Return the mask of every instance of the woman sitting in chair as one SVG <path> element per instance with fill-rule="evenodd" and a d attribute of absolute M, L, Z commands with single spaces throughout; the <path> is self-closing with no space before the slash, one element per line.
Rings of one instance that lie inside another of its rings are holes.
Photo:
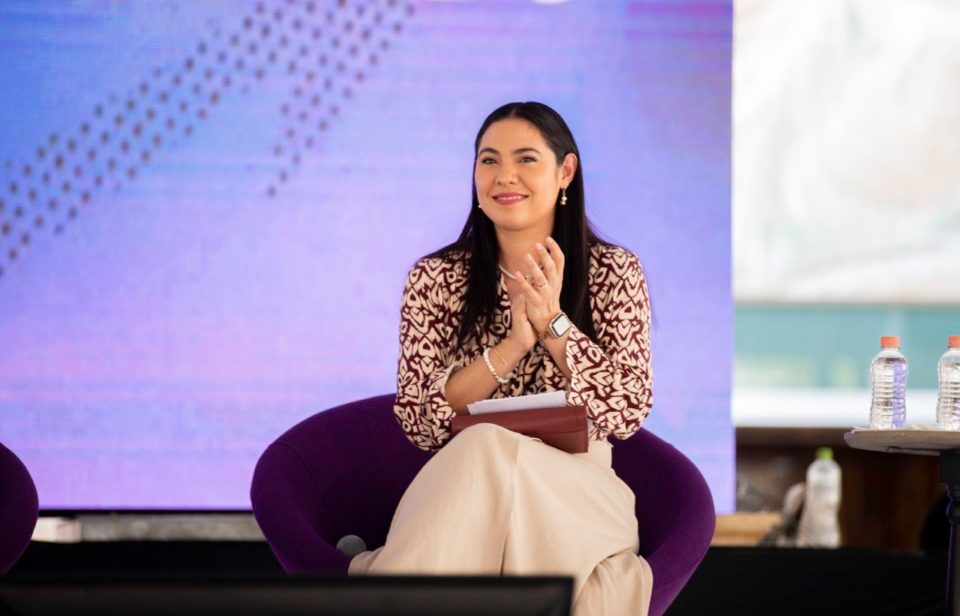
<path fill-rule="evenodd" d="M 458 241 L 418 261 L 409 274 L 402 301 L 396 416 L 411 442 L 424 450 L 440 450 L 415 477 L 398 506 L 384 547 L 357 555 L 350 563 L 350 574 L 557 574 L 574 576 L 574 612 L 580 614 L 647 614 L 652 584 L 651 569 L 639 555 L 633 492 L 612 472 L 609 434 L 624 440 L 634 434 L 651 409 L 651 389 L 648 298 L 642 267 L 634 254 L 598 239 L 585 217 L 583 178 L 578 148 L 566 123 L 554 110 L 538 102 L 504 104 L 485 119 L 475 141 L 473 204 Z M 568 405 L 585 405 L 591 425 L 588 453 L 570 454 L 490 423 L 470 427 L 451 440 L 451 419 L 477 400 L 565 390 Z"/>

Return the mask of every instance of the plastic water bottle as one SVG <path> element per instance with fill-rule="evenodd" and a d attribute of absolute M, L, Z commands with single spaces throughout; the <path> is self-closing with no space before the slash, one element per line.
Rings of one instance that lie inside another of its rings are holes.
<path fill-rule="evenodd" d="M 948 337 L 948 350 L 941 357 L 938 364 L 938 384 L 937 423 L 940 428 L 946 430 L 960 430 L 960 336 L 953 335 Z"/>
<path fill-rule="evenodd" d="M 889 429 L 900 428 L 904 425 L 906 416 L 905 397 L 908 369 L 906 357 L 899 351 L 900 342 L 898 336 L 881 336 L 881 350 L 874 358 L 871 365 L 872 399 L 870 414 L 870 427 L 876 429 Z"/>
<path fill-rule="evenodd" d="M 838 517 L 841 495 L 841 471 L 839 466 L 833 459 L 832 449 L 824 447 L 817 450 L 816 460 L 807 468 L 804 505 L 798 528 L 797 543 L 798 547 L 814 547 L 835 548 L 840 546 L 840 535 Z"/>

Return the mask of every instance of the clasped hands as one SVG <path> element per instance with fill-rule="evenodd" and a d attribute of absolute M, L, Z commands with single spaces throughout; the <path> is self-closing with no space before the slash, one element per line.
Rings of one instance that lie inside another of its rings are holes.
<path fill-rule="evenodd" d="M 562 287 L 564 266 L 564 256 L 559 245 L 549 236 L 544 243 L 537 243 L 533 254 L 527 254 L 524 259 L 524 270 L 514 271 L 515 281 L 521 289 L 520 293 L 510 298 L 512 323 L 508 339 L 521 346 L 525 352 L 530 351 L 541 336 L 546 334 L 550 321 L 561 312 L 560 297 Z"/>

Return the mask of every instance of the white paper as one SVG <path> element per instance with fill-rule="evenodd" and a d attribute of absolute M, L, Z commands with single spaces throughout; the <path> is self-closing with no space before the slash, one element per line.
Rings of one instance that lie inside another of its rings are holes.
<path fill-rule="evenodd" d="M 566 391 L 557 391 L 544 393 L 496 399 L 481 400 L 467 405 L 468 413 L 472 415 L 508 411 L 530 410 L 535 409 L 566 406 Z"/>

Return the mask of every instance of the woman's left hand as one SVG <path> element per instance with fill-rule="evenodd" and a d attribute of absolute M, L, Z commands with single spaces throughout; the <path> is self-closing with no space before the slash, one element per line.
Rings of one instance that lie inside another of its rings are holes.
<path fill-rule="evenodd" d="M 540 243 L 536 244 L 535 255 L 527 254 L 525 258 L 527 273 L 517 271 L 516 276 L 526 298 L 526 310 L 528 319 L 536 331 L 541 335 L 545 333 L 551 320 L 561 312 L 560 299 L 564 266 L 564 256 L 559 246 L 553 239 L 548 237 L 545 245 Z"/>

